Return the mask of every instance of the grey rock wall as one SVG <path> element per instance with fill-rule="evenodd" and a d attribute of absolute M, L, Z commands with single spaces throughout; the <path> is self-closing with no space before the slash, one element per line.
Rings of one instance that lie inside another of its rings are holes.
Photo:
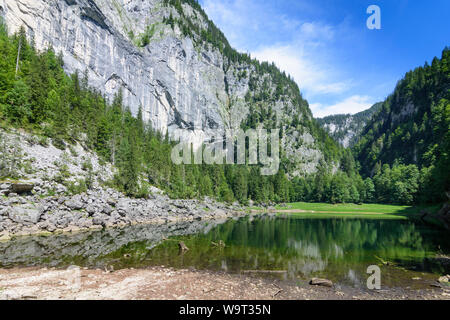
<path fill-rule="evenodd" d="M 63 53 L 66 72 L 87 71 L 90 84 L 105 94 L 111 100 L 122 87 L 125 103 L 135 115 L 142 105 L 144 120 L 150 121 L 154 129 L 169 133 L 172 138 L 193 142 L 195 147 L 210 138 L 217 129 L 238 128 L 249 112 L 243 99 L 249 90 L 249 78 L 254 69 L 251 65 L 231 65 L 224 69 L 224 57 L 219 51 L 206 44 L 199 46 L 194 44 L 195 39 L 184 37 L 178 27 L 172 28 L 161 21 L 171 14 L 176 18 L 178 14 L 174 8 L 164 6 L 160 0 L 0 0 L 0 13 L 7 23 L 10 33 L 14 33 L 24 26 L 29 37 L 34 39 L 37 49 L 42 50 L 52 46 L 56 53 Z M 301 174 L 314 172 L 322 154 L 313 144 L 307 146 L 298 138 L 291 136 L 283 143 L 290 146 L 301 144 L 306 149 L 298 163 L 297 172 Z M 293 117 L 311 117 L 296 113 L 295 108 L 289 98 L 274 102 L 272 107 L 279 118 L 291 123 Z M 184 3 L 183 11 L 194 18 L 198 25 L 206 26 L 203 16 Z M 139 37 L 151 28 L 152 32 L 149 44 L 143 47 L 139 44 Z M 290 149 L 289 158 L 297 161 L 296 150 Z M 244 69 L 247 75 L 243 77 L 237 75 Z"/>

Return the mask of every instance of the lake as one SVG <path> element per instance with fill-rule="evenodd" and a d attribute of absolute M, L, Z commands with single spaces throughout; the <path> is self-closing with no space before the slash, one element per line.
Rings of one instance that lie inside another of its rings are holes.
<path fill-rule="evenodd" d="M 450 253 L 450 238 L 446 231 L 404 220 L 357 218 L 312 218 L 272 215 L 258 215 L 227 221 L 209 221 L 186 222 L 167 225 L 145 225 L 77 234 L 20 238 L 0 244 L 0 267 L 27 266 L 46 266 L 65 267 L 71 265 L 87 267 L 98 267 L 113 266 L 115 270 L 123 268 L 143 268 L 151 266 L 160 266 L 241 273 L 264 277 L 274 277 L 299 283 L 314 277 L 324 277 L 338 284 L 364 288 L 369 276 L 366 272 L 369 265 L 379 265 L 381 269 L 381 279 L 383 287 L 401 287 L 422 288 L 429 287 L 440 275 L 450 273 L 449 266 L 442 263 L 436 256 Z M 178 244 L 182 240 L 190 250 L 181 253 Z M 221 240 L 226 246 L 220 245 Z"/>

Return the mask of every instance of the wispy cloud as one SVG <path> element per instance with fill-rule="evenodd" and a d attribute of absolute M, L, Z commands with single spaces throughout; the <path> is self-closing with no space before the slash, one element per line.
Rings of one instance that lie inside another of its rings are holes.
<path fill-rule="evenodd" d="M 320 94 L 343 93 L 349 89 L 352 84 L 350 80 L 341 81 L 337 80 L 338 76 L 338 71 L 326 67 L 314 60 L 304 47 L 300 47 L 295 45 L 276 45 L 274 46 L 262 48 L 253 53 L 255 57 L 262 61 L 274 62 L 281 69 L 290 74 L 299 85 L 302 91 L 311 97 Z"/>
<path fill-rule="evenodd" d="M 350 32 L 345 20 L 338 24 L 331 24 L 317 19 L 291 14 L 278 8 L 277 4 L 254 0 L 203 0 L 203 5 L 207 13 L 224 32 L 231 44 L 241 51 L 249 52 L 253 56 L 262 61 L 274 62 L 281 69 L 291 75 L 298 84 L 303 94 L 314 108 L 311 109 L 316 117 L 337 112 L 352 113 L 361 111 L 369 105 L 371 98 L 356 95 L 352 90 L 356 82 L 346 72 L 345 68 L 336 58 L 335 42 L 347 37 Z M 304 3 L 310 5 L 310 1 L 296 1 L 296 5 Z M 312 8 L 306 8 L 311 12 Z"/>

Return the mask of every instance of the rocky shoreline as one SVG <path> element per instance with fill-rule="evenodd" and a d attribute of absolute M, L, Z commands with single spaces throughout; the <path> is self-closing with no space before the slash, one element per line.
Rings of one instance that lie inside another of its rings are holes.
<path fill-rule="evenodd" d="M 0 300 L 154 300 L 259 300 L 415 300 L 450 300 L 450 290 L 445 288 L 432 288 L 425 290 L 416 290 L 396 288 L 382 288 L 382 290 L 371 290 L 342 286 L 324 287 L 312 286 L 305 282 L 294 284 L 281 280 L 265 279 L 239 274 L 229 274 L 225 273 L 183 269 L 179 270 L 163 267 L 153 267 L 144 269 L 125 269 L 111 272 L 100 269 L 80 268 L 78 282 L 70 270 L 61 270 L 54 268 L 24 268 L 0 269 Z"/>
<path fill-rule="evenodd" d="M 153 193 L 148 199 L 134 199 L 126 197 L 116 190 L 99 188 L 79 195 L 46 197 L 30 194 L 22 196 L 12 191 L 17 190 L 17 184 L 9 183 L 3 183 L 0 187 L 0 191 L 9 190 L 7 195 L 0 199 L 0 241 L 8 241 L 14 237 L 44 234 L 55 234 L 63 232 L 80 232 L 86 230 L 97 230 L 105 228 L 111 228 L 142 224 L 161 224 L 188 221 L 196 221 L 237 217 L 245 215 L 245 209 L 238 204 L 228 205 L 206 198 L 202 201 L 198 200 L 174 200 L 158 192 Z"/>
<path fill-rule="evenodd" d="M 0 241 L 7 241 L 15 237 L 44 234 L 55 234 L 63 232 L 76 232 L 143 224 L 163 224 L 186 221 L 196 221 L 227 218 L 245 215 L 244 208 L 237 203 L 231 205 L 219 203 L 212 199 L 190 200 L 171 199 L 161 190 L 153 186 L 149 187 L 149 194 L 146 198 L 138 199 L 127 197 L 122 193 L 108 186 L 117 170 L 110 164 L 102 162 L 97 155 L 78 142 L 61 151 L 48 141 L 30 133 L 12 129 L 8 130 L 0 129 L 0 140 L 3 144 L 0 153 L 4 157 L 0 163 L 4 176 L 20 177 L 20 180 L 6 179 L 0 182 Z M 74 190 L 86 181 L 90 181 L 89 186 L 82 190 Z"/>

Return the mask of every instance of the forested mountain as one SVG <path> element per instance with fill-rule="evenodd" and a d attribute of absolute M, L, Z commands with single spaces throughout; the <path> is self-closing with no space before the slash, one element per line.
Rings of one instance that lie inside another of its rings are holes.
<path fill-rule="evenodd" d="M 223 34 L 208 18 L 195 0 L 70 0 L 26 0 L 8 1 L 0 0 L 1 14 L 5 22 L 0 29 L 0 115 L 2 128 L 14 127 L 31 131 L 45 144 L 49 141 L 58 148 L 66 149 L 76 142 L 97 153 L 104 161 L 112 164 L 119 170 L 113 180 L 106 183 L 132 196 L 147 197 L 151 185 L 164 189 L 171 197 L 186 198 L 209 196 L 228 202 L 236 201 L 277 202 L 296 201 L 412 203 L 442 201 L 443 190 L 448 188 L 448 50 L 444 51 L 442 60 L 435 59 L 432 65 L 409 73 L 363 131 L 361 141 L 354 147 L 363 177 L 358 172 L 358 166 L 351 150 L 339 146 L 315 120 L 296 83 L 272 64 L 258 61 L 231 48 Z M 191 142 L 199 148 L 209 143 L 209 137 L 220 129 L 279 128 L 281 141 L 281 164 L 278 173 L 272 176 L 261 176 L 259 165 L 175 165 L 171 160 L 171 149 L 178 139 Z M 78 190 L 90 188 L 89 181 L 82 181 Z M 416 152 L 405 151 L 409 146 L 417 146 Z M 10 172 L 7 177 L 20 179 Z M 413 125 L 418 120 L 417 131 Z"/>
<path fill-rule="evenodd" d="M 223 35 L 208 18 L 196 1 L 183 0 L 125 1 L 56 1 L 40 1 L 19 0 L 3 3 L 1 12 L 6 23 L 2 30 L 2 53 L 0 98 L 3 127 L 13 126 L 28 129 L 63 149 L 76 140 L 95 150 L 107 161 L 116 165 L 120 172 L 113 184 L 131 195 L 144 195 L 149 184 L 162 188 L 174 197 L 214 196 L 223 201 L 288 201 L 295 198 L 291 178 L 313 179 L 317 175 L 328 175 L 337 170 L 342 158 L 349 156 L 326 133 L 313 118 L 307 102 L 303 99 L 296 83 L 272 64 L 258 61 L 231 48 Z M 202 146 L 211 134 L 227 128 L 279 128 L 282 145 L 280 171 L 274 176 L 259 176 L 259 166 L 176 166 L 170 159 L 171 148 L 178 138 Z"/>
<path fill-rule="evenodd" d="M 1 12 L 11 33 L 16 33 L 22 25 L 26 34 L 33 42 L 36 49 L 44 52 L 50 45 L 58 56 L 62 52 L 63 68 L 69 75 L 78 71 L 87 74 L 88 84 L 103 94 L 110 103 L 121 88 L 124 103 L 135 117 L 142 106 L 143 122 L 150 122 L 153 129 L 169 135 L 170 139 L 192 142 L 197 148 L 219 130 L 257 127 L 278 128 L 283 131 L 282 148 L 285 152 L 285 166 L 289 176 L 304 176 L 318 172 L 321 166 L 327 166 L 327 172 L 339 165 L 341 154 L 339 148 L 317 124 L 313 118 L 307 102 L 303 98 L 296 83 L 286 74 L 267 62 L 260 62 L 233 49 L 223 34 L 207 16 L 196 0 L 41 0 L 24 0 L 10 1 L 0 0 Z"/>
<path fill-rule="evenodd" d="M 419 177 L 418 183 L 420 188 L 419 197 L 424 201 L 440 201 L 445 200 L 444 192 L 450 190 L 450 54 L 449 48 L 445 48 L 441 58 L 434 58 L 431 65 L 426 64 L 409 72 L 405 76 L 397 85 L 394 92 L 382 103 L 381 110 L 375 115 L 364 129 L 358 143 L 354 146 L 353 150 L 360 167 L 360 172 L 367 177 L 373 177 L 383 171 L 389 177 L 390 170 L 388 166 L 395 168 L 401 165 L 410 165 L 408 174 L 412 177 Z M 405 185 L 400 187 L 409 187 Z"/>
<path fill-rule="evenodd" d="M 358 113 L 353 115 L 347 114 L 332 115 L 322 118 L 317 119 L 318 123 L 328 132 L 331 137 L 345 147 L 352 147 L 358 140 L 361 133 L 373 115 L 380 110 L 382 103 L 377 103 L 367 110 Z"/>

